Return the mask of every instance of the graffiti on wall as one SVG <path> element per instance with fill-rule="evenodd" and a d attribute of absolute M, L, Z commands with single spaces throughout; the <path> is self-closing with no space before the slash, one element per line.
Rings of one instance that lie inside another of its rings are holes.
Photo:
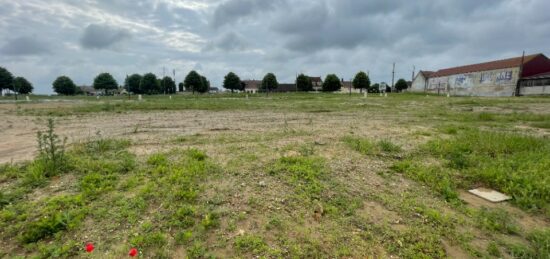
<path fill-rule="evenodd" d="M 471 75 L 467 74 L 462 74 L 454 76 L 454 85 L 453 83 L 452 87 L 466 88 L 474 86 L 473 85 L 472 79 Z M 451 82 L 453 82 L 452 80 Z"/>
<path fill-rule="evenodd" d="M 492 74 L 494 74 L 490 72 L 486 72 L 481 74 L 480 83 L 483 84 L 488 84 L 492 82 Z"/>
<path fill-rule="evenodd" d="M 507 82 L 512 80 L 512 71 L 504 71 L 496 74 L 496 82 L 498 83 Z"/>

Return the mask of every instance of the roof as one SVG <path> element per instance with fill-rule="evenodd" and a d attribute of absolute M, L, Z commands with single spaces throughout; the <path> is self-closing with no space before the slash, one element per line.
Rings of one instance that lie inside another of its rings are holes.
<path fill-rule="evenodd" d="M 322 82 L 322 81 L 321 77 L 309 77 L 312 82 Z"/>
<path fill-rule="evenodd" d="M 534 75 L 527 77 L 522 78 L 522 80 L 539 79 L 543 79 L 550 78 L 550 72 L 546 72 L 542 73 Z"/>
<path fill-rule="evenodd" d="M 261 85 L 262 81 L 258 80 L 245 80 L 241 81 L 245 84 L 245 89 L 259 89 L 259 88 Z"/>
<path fill-rule="evenodd" d="M 523 58 L 522 56 L 506 59 L 499 60 L 488 62 L 469 65 L 450 68 L 443 69 L 439 70 L 431 75 L 430 77 L 440 77 L 458 74 L 462 74 L 467 73 L 484 71 L 517 67 L 522 66 L 522 59 L 524 60 L 523 64 L 527 63 L 536 57 L 543 54 L 539 53 L 539 54 L 528 55 Z"/>
<path fill-rule="evenodd" d="M 437 72 L 431 71 L 426 71 L 420 70 L 419 74 L 421 74 L 425 77 L 423 78 L 428 78 L 435 73 Z"/>

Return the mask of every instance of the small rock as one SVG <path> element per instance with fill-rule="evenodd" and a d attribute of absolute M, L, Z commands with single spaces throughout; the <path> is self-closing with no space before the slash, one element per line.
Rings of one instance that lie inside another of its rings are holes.
<path fill-rule="evenodd" d="M 266 182 L 265 181 L 261 181 L 257 184 L 259 184 L 259 186 L 263 187 L 267 186 Z"/>

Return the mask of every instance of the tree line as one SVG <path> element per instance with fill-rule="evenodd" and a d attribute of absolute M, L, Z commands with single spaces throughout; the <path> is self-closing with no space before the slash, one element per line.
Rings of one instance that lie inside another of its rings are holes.
<path fill-rule="evenodd" d="M 188 73 L 183 81 L 176 86 L 176 82 L 171 77 L 165 76 L 159 79 L 154 73 L 147 73 L 143 75 L 138 74 L 134 74 L 127 76 L 122 87 L 128 92 L 136 94 L 172 94 L 178 91 L 182 92 L 185 91 L 203 93 L 208 92 L 211 88 L 209 80 L 204 76 L 193 70 Z M 33 88 L 32 84 L 23 77 L 14 77 L 7 69 L 0 67 L 0 90 L 7 89 L 22 94 L 27 94 L 32 92 Z M 119 85 L 116 79 L 110 73 L 100 73 L 95 77 L 92 85 L 95 90 L 103 91 L 107 95 L 119 90 Z M 51 84 L 55 93 L 62 95 L 68 95 L 83 94 L 82 89 L 76 86 L 72 79 L 66 76 L 60 76 Z M 351 83 L 353 88 L 363 90 L 370 92 L 378 92 L 378 84 L 371 85 L 370 77 L 364 72 L 360 71 L 355 76 Z M 224 78 L 222 86 L 232 92 L 245 90 L 246 84 L 233 72 L 229 72 Z M 336 74 L 328 74 L 325 78 L 321 86 L 321 90 L 325 92 L 333 92 L 341 90 L 343 81 Z M 267 73 L 263 78 L 260 85 L 259 90 L 269 92 L 277 89 L 280 86 L 274 73 Z M 311 91 L 315 90 L 311 77 L 302 73 L 296 77 L 295 85 L 298 91 Z M 399 79 L 395 85 L 395 89 L 399 91 L 406 89 L 408 85 L 404 79 Z"/>
<path fill-rule="evenodd" d="M 32 93 L 33 89 L 34 89 L 32 84 L 28 80 L 23 77 L 19 76 L 15 78 L 12 73 L 5 68 L 0 67 L 0 95 L 5 90 L 9 90 L 17 94 L 27 94 Z"/>

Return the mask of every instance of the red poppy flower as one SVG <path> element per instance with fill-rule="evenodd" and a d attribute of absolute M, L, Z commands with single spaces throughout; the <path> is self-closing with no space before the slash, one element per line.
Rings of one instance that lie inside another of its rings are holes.
<path fill-rule="evenodd" d="M 91 243 L 87 243 L 85 247 L 86 251 L 86 252 L 91 253 L 94 249 L 94 245 Z"/>
<path fill-rule="evenodd" d="M 137 255 L 138 251 L 136 248 L 131 248 L 128 254 L 129 256 L 134 257 Z"/>

